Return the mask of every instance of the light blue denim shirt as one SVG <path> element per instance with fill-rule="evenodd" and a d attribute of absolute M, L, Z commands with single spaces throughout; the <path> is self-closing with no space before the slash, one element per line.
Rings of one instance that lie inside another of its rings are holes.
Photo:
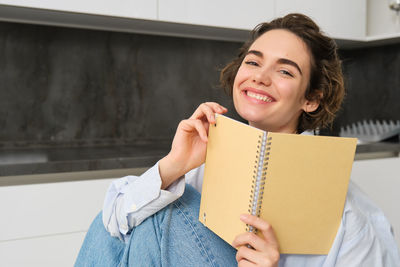
<path fill-rule="evenodd" d="M 280 259 L 279 266 L 305 266 L 309 267 L 320 266 L 364 266 L 368 267 L 391 266 L 400 266 L 400 254 L 394 239 L 391 226 L 381 210 L 354 184 L 350 182 L 342 219 L 337 235 L 328 255 L 304 255 L 282 254 Z M 179 179 L 166 190 L 161 190 L 161 180 L 157 164 L 140 176 L 127 176 L 116 180 L 110 185 L 105 199 L 103 211 L 103 223 L 112 236 L 118 237 L 122 240 L 126 240 L 130 230 L 147 218 L 182 196 L 185 186 L 185 181 L 201 192 L 204 165 L 191 171 Z"/>

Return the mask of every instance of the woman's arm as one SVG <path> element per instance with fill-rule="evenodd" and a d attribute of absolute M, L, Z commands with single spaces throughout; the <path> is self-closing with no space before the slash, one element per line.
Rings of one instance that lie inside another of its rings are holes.
<path fill-rule="evenodd" d="M 127 176 L 116 180 L 112 182 L 107 191 L 103 207 L 103 223 L 106 229 L 110 234 L 123 240 L 129 235 L 130 230 L 138 225 L 144 220 L 177 199 L 183 194 L 185 185 L 184 177 L 182 177 L 172 184 L 165 190 L 161 190 L 161 178 L 159 174 L 159 162 L 140 176 Z"/>
<path fill-rule="evenodd" d="M 177 179 L 189 171 L 201 165 L 205 160 L 209 123 L 215 123 L 215 113 L 219 113 L 222 114 L 227 112 L 227 109 L 216 103 L 212 102 L 208 102 L 200 105 L 189 119 L 181 121 L 178 126 L 175 136 L 173 140 L 170 152 L 167 156 L 160 160 L 159 169 L 162 180 L 162 188 L 166 188 Z"/>
<path fill-rule="evenodd" d="M 208 128 L 209 123 L 215 123 L 215 113 L 224 113 L 228 110 L 218 104 L 210 102 L 201 104 L 190 118 L 181 122 L 178 127 L 169 153 L 154 166 L 140 176 L 130 176 L 124 177 L 113 182 L 108 189 L 105 200 L 103 210 L 103 223 L 112 236 L 119 237 L 122 241 L 129 234 L 131 229 L 137 226 L 144 220 L 169 204 L 178 198 L 183 194 L 185 183 L 184 178 L 186 173 L 204 163 L 205 157 Z M 199 178 L 190 177 L 191 181 Z M 196 175 L 196 171 L 188 175 Z"/>

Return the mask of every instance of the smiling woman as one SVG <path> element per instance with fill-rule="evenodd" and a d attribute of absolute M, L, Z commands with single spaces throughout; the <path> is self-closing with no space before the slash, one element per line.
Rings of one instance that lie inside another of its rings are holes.
<path fill-rule="evenodd" d="M 259 65 L 257 61 L 264 60 L 273 60 L 266 57 L 280 50 L 282 54 L 277 58 L 275 58 L 276 62 L 277 71 L 293 78 L 302 79 L 307 81 L 306 88 L 304 91 L 304 98 L 313 104 L 309 110 L 303 110 L 299 118 L 296 131 L 300 133 L 308 129 L 323 128 L 329 126 L 333 121 L 337 112 L 341 105 L 345 92 L 342 72 L 341 63 L 338 57 L 336 44 L 332 39 L 322 34 L 316 24 L 310 20 L 302 20 L 302 14 L 293 14 L 274 20 L 269 23 L 262 23 L 256 26 L 249 41 L 243 45 L 240 51 L 239 56 L 224 68 L 221 73 L 221 84 L 229 94 L 233 93 L 236 75 L 244 63 L 255 66 Z M 270 46 L 268 50 L 257 50 L 253 47 L 264 39 L 269 38 L 262 35 L 270 31 L 269 35 L 282 35 L 288 39 L 275 40 Z M 297 71 L 289 71 L 289 67 L 297 69 Z M 281 33 L 271 33 L 278 30 Z M 318 102 L 318 107 L 314 107 Z M 287 67 L 281 69 L 278 67 Z M 297 77 L 299 73 L 301 77 Z"/>
<path fill-rule="evenodd" d="M 312 112 L 316 110 L 319 104 L 317 100 L 308 101 L 305 97 L 305 92 L 309 82 L 311 66 L 311 56 L 306 46 L 302 40 L 294 34 L 286 30 L 277 29 L 266 32 L 262 35 L 252 44 L 243 61 L 238 71 L 234 81 L 233 90 L 233 97 L 236 109 L 240 116 L 248 121 L 250 125 L 267 131 L 293 133 L 297 132 L 298 119 L 302 112 Z M 268 102 L 262 98 L 268 99 Z"/>
<path fill-rule="evenodd" d="M 239 219 L 263 233 L 262 238 L 251 232 L 239 234 L 230 246 L 198 222 L 199 206 L 209 125 L 215 123 L 215 113 L 224 114 L 228 110 L 214 101 L 200 104 L 189 119 L 183 120 L 179 124 L 169 153 L 154 166 L 141 176 L 127 176 L 113 182 L 108 190 L 102 214 L 97 217 L 90 228 L 77 260 L 76 266 L 95 266 L 99 265 L 122 266 L 268 266 L 366 266 L 394 266 L 400 261 L 400 257 L 388 222 L 381 211 L 352 184 L 350 184 L 341 225 L 331 249 L 327 255 L 306 255 L 280 254 L 278 241 L 270 224 L 260 218 L 247 214 L 241 215 Z M 344 95 L 343 79 L 335 43 L 323 34 L 312 20 L 302 14 L 291 14 L 256 27 L 249 42 L 244 45 L 238 57 L 221 72 L 221 83 L 232 96 L 236 111 L 253 126 L 268 131 L 291 133 L 300 133 L 304 130 L 324 127 L 330 124 L 339 108 Z"/>

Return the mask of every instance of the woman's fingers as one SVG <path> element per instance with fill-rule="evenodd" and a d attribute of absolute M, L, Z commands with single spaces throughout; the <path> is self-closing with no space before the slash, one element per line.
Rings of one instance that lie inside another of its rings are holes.
<path fill-rule="evenodd" d="M 244 214 L 240 216 L 240 218 L 243 222 L 252 226 L 256 228 L 260 231 L 261 231 L 265 239 L 268 243 L 270 245 L 275 248 L 278 248 L 279 246 L 277 239 L 271 225 L 267 222 L 256 216 L 255 216 L 248 214 Z"/>
<path fill-rule="evenodd" d="M 244 260 L 248 261 L 248 259 L 252 259 L 257 258 L 258 255 L 257 251 L 246 246 L 241 246 L 238 250 L 236 255 L 236 259 L 238 263 Z"/>
<path fill-rule="evenodd" d="M 256 266 L 277 266 L 279 261 L 280 256 L 278 248 L 278 242 L 272 228 L 270 224 L 263 220 L 255 216 L 247 214 L 243 214 L 245 215 L 241 215 L 240 219 L 247 224 L 252 226 L 262 232 L 263 236 L 261 237 L 252 232 L 248 232 L 238 235 L 232 243 L 232 245 L 238 249 L 237 256 L 236 256 L 239 266 L 247 264 L 253 264 Z"/>
<path fill-rule="evenodd" d="M 238 261 L 238 267 L 253 267 L 257 266 L 257 265 L 244 259 L 241 259 L 243 260 Z"/>
<path fill-rule="evenodd" d="M 184 132 L 192 132 L 195 130 L 203 141 L 206 142 L 207 142 L 208 139 L 207 134 L 207 129 L 203 122 L 201 120 L 197 119 L 187 119 L 189 120 L 185 120 L 181 121 L 180 126 Z"/>
<path fill-rule="evenodd" d="M 248 232 L 244 232 L 246 233 L 239 234 L 232 243 L 232 247 L 233 246 L 236 248 L 240 248 L 238 247 L 250 245 L 253 248 L 257 250 L 265 250 L 267 247 L 266 241 L 259 237 L 254 233 Z"/>
<path fill-rule="evenodd" d="M 202 103 L 196 110 L 190 118 L 191 119 L 204 119 L 204 117 L 206 117 L 208 122 L 211 123 L 215 123 L 215 113 L 217 113 L 222 114 L 227 112 L 227 109 L 219 104 L 214 102 L 205 102 L 207 103 Z"/>
<path fill-rule="evenodd" d="M 244 245 L 240 247 L 239 247 L 236 255 L 236 259 L 240 267 L 240 263 L 243 263 L 243 267 L 245 262 L 250 263 L 255 265 L 253 266 L 266 266 L 270 267 L 272 266 L 276 266 L 279 261 L 280 256 L 278 251 L 271 249 L 257 250 Z"/>

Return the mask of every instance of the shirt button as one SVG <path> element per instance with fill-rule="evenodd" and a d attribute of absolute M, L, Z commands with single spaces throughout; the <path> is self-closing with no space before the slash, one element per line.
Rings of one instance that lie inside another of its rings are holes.
<path fill-rule="evenodd" d="M 137 208 L 136 204 L 132 204 L 131 209 L 131 211 L 136 211 Z"/>
<path fill-rule="evenodd" d="M 121 229 L 126 232 L 128 230 L 128 226 L 124 224 L 122 226 L 121 224 Z"/>

